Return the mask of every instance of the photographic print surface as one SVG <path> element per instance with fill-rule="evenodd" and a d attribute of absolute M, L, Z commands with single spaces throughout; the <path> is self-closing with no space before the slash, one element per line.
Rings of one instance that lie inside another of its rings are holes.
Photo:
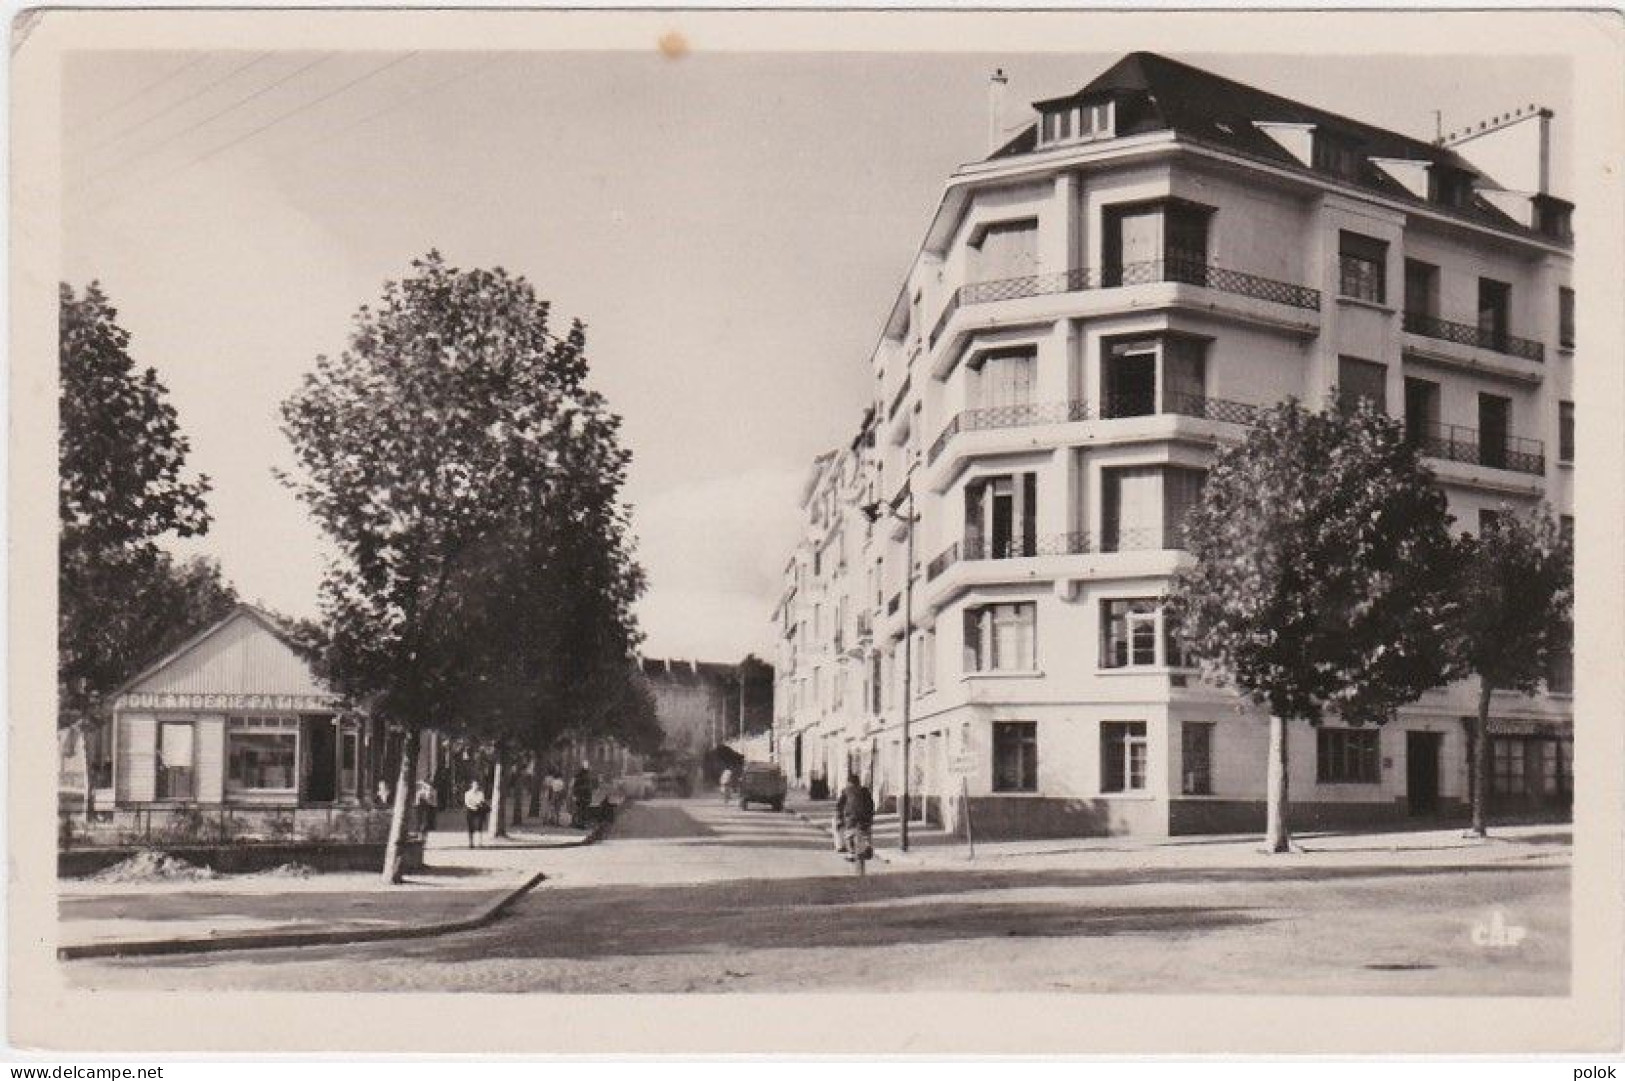
<path fill-rule="evenodd" d="M 1363 51 L 1300 52 L 1110 19 L 1055 21 L 1062 48 L 1021 15 L 985 16 L 987 47 L 931 44 L 952 19 L 823 23 L 818 47 L 792 47 L 773 17 L 593 18 L 574 37 L 513 20 L 354 18 L 283 40 L 244 21 L 128 42 L 50 18 L 60 243 L 39 277 L 57 291 L 56 423 L 40 446 L 60 491 L 48 538 L 56 586 L 53 880 L 41 947 L 60 996 L 117 991 L 146 1004 L 275 991 L 290 1020 L 328 991 L 417 1005 L 419 995 L 540 994 L 591 1014 L 622 996 L 659 996 L 715 1048 L 734 1044 L 702 1019 L 717 993 L 792 996 L 807 1007 L 758 1034 L 778 1050 L 895 1048 L 888 1037 L 810 1035 L 855 995 L 984 996 L 991 1017 L 1148 995 L 1247 1011 L 1286 999 L 1398 1012 L 1522 1006 L 1557 1017 L 1599 973 L 1581 955 L 1573 901 L 1587 845 L 1575 811 L 1619 740 L 1584 736 L 1582 488 L 1587 319 L 1581 280 L 1597 134 L 1580 113 L 1593 72 L 1574 51 L 1414 53 L 1379 18 Z M 1193 1023 L 1181 1048 L 1255 1050 Z M 939 1028 L 921 1046 L 965 1047 Z"/>

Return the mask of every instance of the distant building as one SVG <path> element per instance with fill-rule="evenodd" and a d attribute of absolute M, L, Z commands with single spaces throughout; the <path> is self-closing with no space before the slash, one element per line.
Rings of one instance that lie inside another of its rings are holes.
<path fill-rule="evenodd" d="M 689 755 L 699 758 L 719 745 L 739 728 L 736 665 L 700 661 L 646 658 L 642 662 L 642 670 L 654 695 L 657 719 L 665 736 L 664 749 L 679 755 Z"/>
<path fill-rule="evenodd" d="M 805 530 L 787 564 L 779 605 L 777 756 L 798 784 L 863 772 L 884 803 L 901 789 L 904 694 L 910 695 L 909 812 L 949 822 L 968 804 L 979 836 L 1149 835 L 1262 828 L 1267 717 L 1200 678 L 1158 598 L 1186 559 L 1181 526 L 1217 449 L 1242 440 L 1259 409 L 1291 396 L 1317 406 L 1332 393 L 1368 398 L 1398 418 L 1436 476 L 1462 529 L 1482 530 L 1502 503 L 1529 508 L 1544 500 L 1572 526 L 1575 338 L 1570 204 L 1549 191 L 1549 111 L 1528 105 L 1430 143 L 1323 111 L 1150 53 L 1132 53 L 1069 95 L 1039 101 L 1022 133 L 953 172 L 870 359 L 873 396 L 850 444 L 816 459 L 801 497 Z M 1460 812 L 1468 792 L 1474 683 L 1433 690 L 1381 728 L 1328 723 L 1292 732 L 1290 771 L 1295 820 L 1303 825 L 1418 820 Z M 1561 813 L 1572 793 L 1572 675 L 1563 663 L 1538 695 L 1495 694 L 1492 711 L 1492 806 Z"/>

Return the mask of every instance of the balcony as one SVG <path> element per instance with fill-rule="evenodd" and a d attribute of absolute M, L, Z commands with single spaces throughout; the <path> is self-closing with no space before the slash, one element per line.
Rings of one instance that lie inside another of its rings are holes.
<path fill-rule="evenodd" d="M 1104 268 L 1078 268 L 1065 272 L 967 284 L 951 294 L 928 337 L 929 346 L 934 348 L 954 313 L 960 308 L 992 302 L 1061 293 L 1160 283 L 1175 283 L 1193 285 L 1248 298 L 1272 302 L 1307 310 L 1320 310 L 1321 298 L 1318 290 L 1212 265 L 1202 258 L 1175 256 L 1165 259 Z"/>
<path fill-rule="evenodd" d="M 1158 411 L 1155 394 L 1140 392 L 1107 395 L 1102 402 L 1101 419 L 1113 419 L 1161 414 L 1185 416 L 1249 426 L 1256 423 L 1260 410 L 1257 406 L 1187 393 L 1165 391 L 1162 395 L 1162 409 Z"/>
<path fill-rule="evenodd" d="M 927 565 L 927 581 L 933 581 L 957 563 L 966 562 L 1136 551 L 1175 551 L 1183 549 L 1183 533 L 1177 528 L 1154 527 L 1116 530 L 1098 537 L 1090 532 L 1078 531 L 1038 537 L 1029 542 L 1016 541 L 995 545 L 974 536 L 952 543 Z"/>
<path fill-rule="evenodd" d="M 1428 424 L 1409 426 L 1407 436 L 1423 456 L 1450 461 L 1541 476 L 1545 471 L 1544 445 L 1540 440 L 1507 436 L 1485 442 L 1477 430 L 1454 425 Z"/>
<path fill-rule="evenodd" d="M 1542 343 L 1488 330 L 1475 325 L 1457 323 L 1444 320 L 1423 313 L 1407 311 L 1403 317 L 1403 329 L 1408 333 L 1465 346 L 1484 349 L 1536 362 L 1544 362 L 1544 347 Z"/>
<path fill-rule="evenodd" d="M 1089 418 L 1088 403 L 1083 399 L 1069 401 L 1045 403 L 1027 403 L 963 411 L 950 420 L 928 450 L 927 465 L 933 464 L 954 436 L 961 432 L 1014 428 L 1084 420 Z"/>

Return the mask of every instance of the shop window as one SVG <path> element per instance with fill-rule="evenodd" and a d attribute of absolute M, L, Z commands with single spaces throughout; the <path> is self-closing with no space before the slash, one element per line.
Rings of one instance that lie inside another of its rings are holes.
<path fill-rule="evenodd" d="M 1145 722 L 1101 722 L 1101 792 L 1108 793 L 1143 791 L 1147 786 L 1147 765 L 1148 761 L 1147 728 Z"/>
<path fill-rule="evenodd" d="M 227 732 L 227 791 L 292 792 L 297 789 L 297 718 L 233 718 Z"/>
<path fill-rule="evenodd" d="M 1343 230 L 1340 235 L 1340 292 L 1342 296 L 1383 304 L 1386 299 L 1386 270 L 1387 244 L 1380 240 Z"/>
<path fill-rule="evenodd" d="M 1317 780 L 1321 783 L 1344 783 L 1375 784 L 1380 782 L 1379 747 L 1379 730 L 1372 728 L 1348 729 L 1319 728 L 1317 732 Z"/>
<path fill-rule="evenodd" d="M 1037 792 L 1038 786 L 1036 722 L 993 722 L 993 791 L 998 792 Z"/>
<path fill-rule="evenodd" d="M 1181 792 L 1185 795 L 1212 795 L 1212 747 L 1214 724 L 1210 722 L 1183 722 L 1181 726 Z"/>
<path fill-rule="evenodd" d="M 166 722 L 158 725 L 157 766 L 155 794 L 157 799 L 193 799 L 196 794 L 194 790 L 196 758 L 195 725 L 191 722 Z"/>
<path fill-rule="evenodd" d="M 1520 738 L 1492 738 L 1491 745 L 1492 768 L 1491 775 L 1493 792 L 1498 795 L 1521 795 L 1528 794 L 1527 766 L 1525 753 L 1526 741 Z"/>

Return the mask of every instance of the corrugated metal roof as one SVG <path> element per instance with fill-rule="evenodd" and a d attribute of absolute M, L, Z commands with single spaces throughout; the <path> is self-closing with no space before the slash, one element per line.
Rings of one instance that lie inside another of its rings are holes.
<path fill-rule="evenodd" d="M 275 631 L 267 619 L 248 606 L 243 606 L 124 689 L 126 693 L 305 696 L 328 696 L 332 693 L 318 682 L 308 665 Z"/>

